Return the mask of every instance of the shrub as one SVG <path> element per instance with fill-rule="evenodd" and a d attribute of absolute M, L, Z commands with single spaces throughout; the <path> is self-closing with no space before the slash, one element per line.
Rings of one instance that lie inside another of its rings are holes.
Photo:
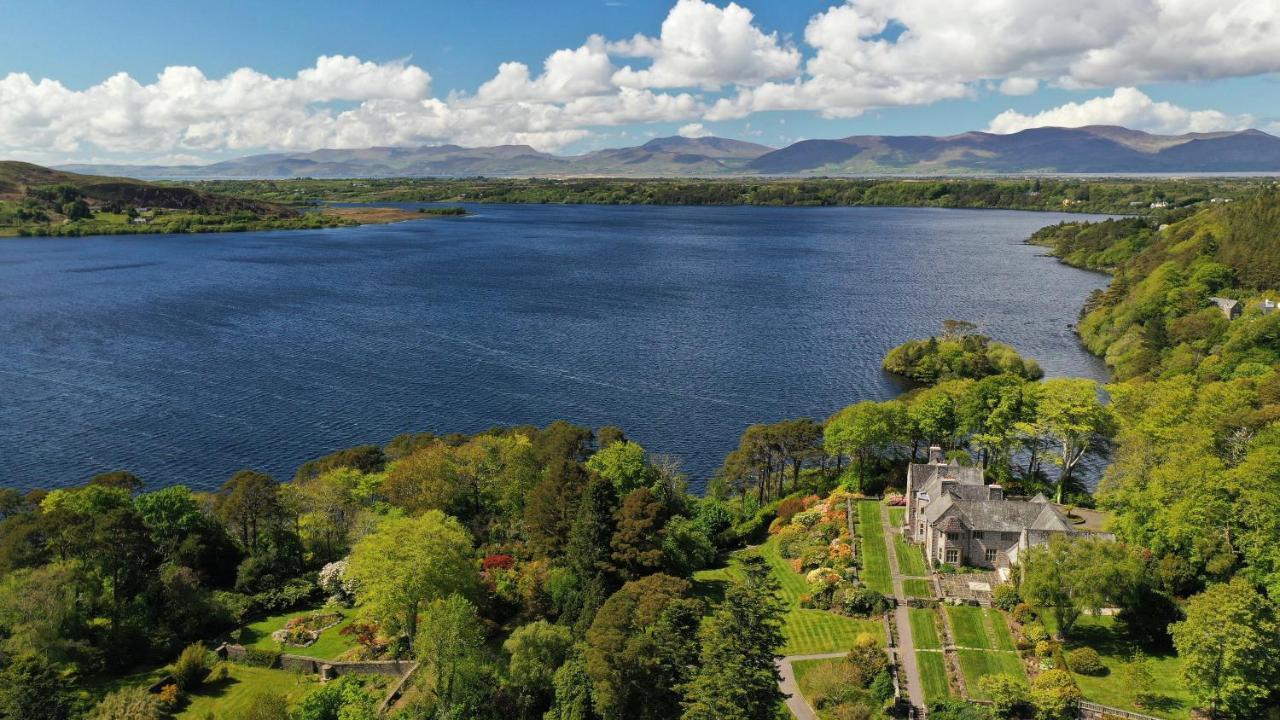
<path fill-rule="evenodd" d="M 1047 640 L 1041 640 L 1035 643 L 1035 654 L 1041 658 L 1046 658 L 1051 656 L 1053 651 L 1053 644 Z"/>
<path fill-rule="evenodd" d="M 190 692 L 200 687 L 209 673 L 208 658 L 208 652 L 203 643 L 194 643 L 183 650 L 173 667 L 172 673 L 178 688 L 185 692 Z"/>
<path fill-rule="evenodd" d="M 279 660 L 280 652 L 268 649 L 252 647 L 246 647 L 244 661 L 248 665 L 267 668 L 274 667 Z"/>
<path fill-rule="evenodd" d="M 835 600 L 838 604 L 838 608 L 843 614 L 862 616 L 877 614 L 887 611 L 890 606 L 889 600 L 882 594 L 868 587 L 856 587 L 843 589 Z"/>
<path fill-rule="evenodd" d="M 992 604 L 998 608 L 1007 612 L 1013 611 L 1014 609 L 1022 604 L 1020 596 L 1017 587 L 1010 583 L 1003 583 L 996 586 L 992 592 Z"/>
<path fill-rule="evenodd" d="M 165 710 L 172 711 L 176 709 L 180 701 L 180 693 L 177 685 L 171 683 L 163 686 L 156 696 L 156 700 L 159 706 Z"/>
<path fill-rule="evenodd" d="M 1032 606 L 1024 602 L 1020 602 L 1011 610 L 1011 614 L 1014 620 L 1020 624 L 1024 625 L 1033 622 L 1037 619 L 1037 615 Z"/>
<path fill-rule="evenodd" d="M 1039 674 L 1032 682 L 1030 698 L 1037 711 L 1037 718 L 1044 720 L 1066 720 L 1072 716 L 1076 701 L 1081 698 L 1081 692 L 1068 672 L 1060 669 L 1052 669 Z"/>
<path fill-rule="evenodd" d="M 1022 628 L 1022 632 L 1025 638 L 1032 643 L 1038 643 L 1048 639 L 1048 633 L 1044 626 L 1038 623 L 1025 624 Z"/>
<path fill-rule="evenodd" d="M 802 499 L 798 498 L 788 498 L 779 503 L 776 511 L 777 515 L 777 521 L 784 523 L 789 523 L 795 515 L 803 511 L 806 507 Z"/>
<path fill-rule="evenodd" d="M 1066 654 L 1066 661 L 1069 668 L 1078 674 L 1096 676 L 1105 674 L 1107 669 L 1097 651 L 1090 647 L 1082 647 L 1071 651 Z"/>
<path fill-rule="evenodd" d="M 894 689 L 892 675 L 887 670 L 881 672 L 876 675 L 869 689 L 873 698 L 882 703 L 886 702 L 894 696 Z"/>
<path fill-rule="evenodd" d="M 159 698 L 148 691 L 145 687 L 136 686 L 121 689 L 104 697 L 88 716 L 89 720 L 161 720 L 164 716 Z M 176 691 L 176 687 L 168 684 L 165 689 L 172 688 Z"/>
<path fill-rule="evenodd" d="M 1007 674 L 984 675 L 978 679 L 978 686 L 991 700 L 993 709 L 998 717 L 1005 718 L 1022 716 L 1029 701 L 1028 688 L 1025 683 Z"/>
<path fill-rule="evenodd" d="M 844 661 L 849 680 L 859 688 L 869 688 L 874 682 L 877 676 L 883 672 L 888 672 L 889 666 L 889 660 L 882 645 L 875 637 L 864 632 L 856 638 L 854 645 L 846 656 Z"/>

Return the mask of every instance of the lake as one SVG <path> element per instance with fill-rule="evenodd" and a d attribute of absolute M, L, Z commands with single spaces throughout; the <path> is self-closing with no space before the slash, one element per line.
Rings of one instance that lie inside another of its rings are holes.
<path fill-rule="evenodd" d="M 1083 216 L 1052 213 L 890 208 L 625 207 L 480 205 L 472 217 L 317 231 L 0 240 L 0 454 L 5 460 L 5 486 L 69 486 L 107 469 L 129 469 L 153 487 L 180 482 L 208 490 L 246 466 L 287 479 L 301 462 L 341 447 L 385 440 L 404 431 L 475 432 L 491 426 L 568 420 L 591 426 L 617 424 L 650 451 L 680 457 L 696 488 L 701 487 L 749 424 L 803 415 L 821 418 L 857 400 L 890 398 L 902 388 L 879 367 L 885 351 L 906 339 L 935 334 L 944 318 L 967 319 L 1040 361 L 1048 374 L 1105 378 L 1103 364 L 1081 349 L 1070 327 L 1089 291 L 1106 286 L 1106 276 L 1065 267 L 1022 241 L 1036 228 Z"/>

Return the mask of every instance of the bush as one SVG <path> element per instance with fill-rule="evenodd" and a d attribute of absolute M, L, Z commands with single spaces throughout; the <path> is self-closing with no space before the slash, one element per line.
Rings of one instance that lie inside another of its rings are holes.
<path fill-rule="evenodd" d="M 1031 623 L 1023 626 L 1022 631 L 1025 638 L 1032 643 L 1038 643 L 1048 639 L 1048 633 L 1044 626 L 1038 623 Z"/>
<path fill-rule="evenodd" d="M 248 665 L 267 668 L 274 667 L 279 660 L 280 652 L 268 649 L 251 647 L 246 647 L 244 661 Z"/>
<path fill-rule="evenodd" d="M 159 698 L 151 693 L 145 687 L 137 686 L 122 689 L 105 696 L 89 714 L 89 720 L 160 720 L 164 717 Z M 176 691 L 176 687 L 169 684 L 166 688 L 172 688 Z"/>
<path fill-rule="evenodd" d="M 1038 657 L 1043 658 L 1050 657 L 1053 653 L 1053 644 L 1047 640 L 1039 640 L 1035 646 L 1035 653 Z"/>
<path fill-rule="evenodd" d="M 992 592 L 992 604 L 998 608 L 1007 612 L 1011 612 L 1017 607 L 1023 604 L 1020 596 L 1017 587 L 1010 583 L 1003 583 L 996 586 Z"/>
<path fill-rule="evenodd" d="M 890 609 L 890 602 L 884 595 L 868 587 L 855 587 L 841 590 L 835 599 L 839 611 L 847 615 L 866 616 L 882 613 Z"/>
<path fill-rule="evenodd" d="M 176 710 L 181 698 L 179 689 L 177 685 L 171 683 L 163 686 L 159 692 L 155 697 L 159 706 L 163 709 L 171 712 Z"/>
<path fill-rule="evenodd" d="M 208 652 L 203 643 L 194 643 L 183 650 L 173 667 L 172 672 L 177 688 L 185 692 L 190 692 L 200 687 L 209 673 Z"/>
<path fill-rule="evenodd" d="M 1085 675 L 1098 676 L 1105 674 L 1107 669 L 1097 651 L 1090 647 L 1081 647 L 1067 653 L 1065 658 L 1068 666 L 1074 672 Z"/>
<path fill-rule="evenodd" d="M 1012 618 L 1020 624 L 1024 625 L 1033 622 L 1037 619 L 1037 615 L 1032 606 L 1024 602 L 1020 602 L 1011 611 Z"/>

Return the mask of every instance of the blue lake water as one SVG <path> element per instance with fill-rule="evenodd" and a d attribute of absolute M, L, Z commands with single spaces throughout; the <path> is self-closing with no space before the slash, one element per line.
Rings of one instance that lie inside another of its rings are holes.
<path fill-rule="evenodd" d="M 420 430 L 473 432 L 498 424 L 545 423 L 557 417 L 592 426 L 615 423 L 650 450 L 679 457 L 698 488 L 749 424 L 802 415 L 822 418 L 852 401 L 889 398 L 901 389 L 879 366 L 884 352 L 906 339 L 934 334 L 945 317 L 967 319 L 1040 361 L 1050 375 L 1105 376 L 1101 363 L 1083 350 L 1069 327 L 1089 291 L 1106 285 L 1105 276 L 1068 268 L 1021 242 L 1035 229 L 1079 214 L 886 208 L 482 206 L 471 217 L 322 231 L 0 240 L 0 447 L 6 487 L 74 485 L 105 469 L 129 469 L 153 486 L 179 482 L 212 489 L 240 467 L 257 467 L 285 480 L 301 462 L 331 450 Z"/>

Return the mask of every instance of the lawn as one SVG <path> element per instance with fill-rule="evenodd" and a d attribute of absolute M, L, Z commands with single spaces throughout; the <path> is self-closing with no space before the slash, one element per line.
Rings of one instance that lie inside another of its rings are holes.
<path fill-rule="evenodd" d="M 1154 681 L 1153 692 L 1163 698 L 1161 705 L 1155 708 L 1138 708 L 1135 703 L 1135 689 L 1126 682 L 1124 669 L 1129 663 L 1134 648 L 1116 627 L 1114 617 L 1084 615 L 1076 623 L 1066 644 L 1067 650 L 1085 646 L 1091 647 L 1099 652 L 1109 672 L 1102 676 L 1088 676 L 1072 673 L 1085 698 L 1103 704 L 1172 720 L 1187 720 L 1195 701 L 1181 680 L 1182 660 L 1175 655 L 1148 655 Z M 1048 626 L 1055 625 L 1047 612 L 1041 612 Z"/>
<path fill-rule="evenodd" d="M 947 606 L 946 608 L 957 647 L 984 649 L 989 649 L 993 647 L 983 621 L 982 608 L 966 606 Z"/>
<path fill-rule="evenodd" d="M 908 608 L 908 615 L 915 647 L 919 649 L 930 649 L 941 650 L 943 646 L 936 625 L 936 611 L 929 609 Z"/>
<path fill-rule="evenodd" d="M 888 509 L 891 528 L 898 529 L 902 527 L 905 519 L 906 509 L 905 507 L 892 507 Z"/>
<path fill-rule="evenodd" d="M 937 651 L 916 651 L 916 658 L 921 676 L 926 705 L 946 698 L 950 695 L 944 655 Z"/>
<path fill-rule="evenodd" d="M 792 570 L 788 561 L 779 554 L 775 540 L 771 539 L 759 547 L 760 553 L 772 570 L 781 587 L 780 594 L 790 609 L 784 619 L 784 632 L 787 642 L 782 651 L 786 655 L 849 651 L 859 634 L 869 633 L 885 643 L 883 623 L 878 618 L 866 619 L 850 618 L 822 610 L 799 608 L 799 597 L 808 590 L 803 576 Z M 732 562 L 728 568 L 701 572 L 695 576 L 696 593 L 714 595 L 716 584 L 725 582 L 736 573 Z"/>
<path fill-rule="evenodd" d="M 335 658 L 355 645 L 355 639 L 350 636 L 341 636 L 340 631 L 354 620 L 354 612 L 347 610 L 324 608 L 328 611 L 335 611 L 344 615 L 344 620 L 336 626 L 323 631 L 316 642 L 306 647 L 284 647 L 271 637 L 271 633 L 284 627 L 287 620 L 322 608 L 302 609 L 267 617 L 246 626 L 239 631 L 239 642 L 243 645 L 326 659 Z"/>
<path fill-rule="evenodd" d="M 936 595 L 933 585 L 929 580 L 921 579 L 906 579 L 902 580 L 904 592 L 908 597 L 926 599 L 933 599 Z"/>
<path fill-rule="evenodd" d="M 994 608 L 985 608 L 984 613 L 989 620 L 994 632 L 993 636 L 995 649 L 1007 651 L 1016 651 L 1016 647 L 1011 632 L 1003 615 L 1000 611 Z"/>
<path fill-rule="evenodd" d="M 858 532 L 861 539 L 860 547 L 863 566 L 861 578 L 867 586 L 885 595 L 893 595 L 892 582 L 880 514 L 880 503 L 876 501 L 859 501 L 858 506 L 859 519 Z"/>
<path fill-rule="evenodd" d="M 894 547 L 898 562 L 899 568 L 903 575 L 910 576 L 927 576 L 929 571 L 920 548 L 907 542 L 901 535 L 895 534 L 893 538 Z"/>
<path fill-rule="evenodd" d="M 979 688 L 978 680 L 985 675 L 1006 674 L 1026 682 L 1026 673 L 1017 654 L 1013 653 L 960 649 L 957 653 L 961 669 L 964 675 L 966 688 L 973 699 L 990 700 Z"/>
<path fill-rule="evenodd" d="M 266 693 L 283 694 L 291 706 L 297 703 L 309 692 L 318 686 L 318 681 L 309 676 L 287 671 L 254 667 L 233 663 L 225 663 L 229 673 L 227 680 L 208 684 L 189 696 L 190 700 L 180 713 L 175 716 L 178 720 L 202 720 L 207 717 L 237 717 L 244 713 L 252 706 L 259 695 Z"/>

